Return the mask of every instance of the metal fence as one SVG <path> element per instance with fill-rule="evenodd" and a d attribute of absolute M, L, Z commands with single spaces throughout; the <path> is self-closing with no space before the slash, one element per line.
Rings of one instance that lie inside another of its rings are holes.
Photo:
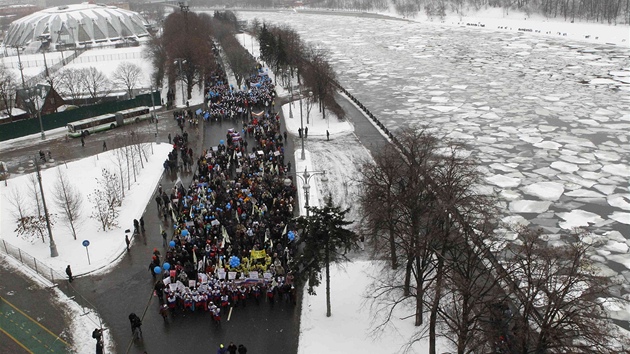
<path fill-rule="evenodd" d="M 58 284 L 60 280 L 66 279 L 65 276 L 60 274 L 28 253 L 10 244 L 3 239 L 0 246 L 0 250 L 17 260 L 24 265 L 25 265 L 38 274 L 54 284 Z"/>

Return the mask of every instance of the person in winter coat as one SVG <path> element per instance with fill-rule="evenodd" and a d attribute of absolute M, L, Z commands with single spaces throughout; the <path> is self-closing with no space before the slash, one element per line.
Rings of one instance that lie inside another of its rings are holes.
<path fill-rule="evenodd" d="M 68 277 L 70 284 L 73 281 L 73 277 L 70 265 L 68 265 L 65 271 Z"/>
<path fill-rule="evenodd" d="M 237 354 L 237 346 L 232 342 L 231 341 L 227 348 L 227 350 L 229 353 L 230 354 Z"/>
<path fill-rule="evenodd" d="M 217 351 L 217 354 L 226 354 L 227 352 L 227 351 L 223 344 L 220 344 L 220 345 Z"/>
<path fill-rule="evenodd" d="M 242 344 L 241 343 L 238 347 L 238 353 L 241 354 L 246 354 L 247 352 L 247 348 Z"/>

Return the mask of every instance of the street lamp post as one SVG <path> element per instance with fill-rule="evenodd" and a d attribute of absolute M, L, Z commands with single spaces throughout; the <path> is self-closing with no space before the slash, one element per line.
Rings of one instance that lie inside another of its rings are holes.
<path fill-rule="evenodd" d="M 155 123 L 156 130 L 155 135 L 156 141 L 157 143 L 158 131 L 158 120 L 156 119 L 155 110 L 154 93 L 153 86 L 151 86 L 151 93 L 150 91 L 152 105 L 151 114 L 151 116 Z"/>
<path fill-rule="evenodd" d="M 32 106 L 36 109 L 37 115 L 39 122 L 41 134 L 41 139 L 45 141 L 45 133 L 41 116 L 41 112 L 39 104 L 40 91 L 37 87 L 33 87 L 29 88 L 23 89 L 28 96 L 28 100 L 35 104 Z M 35 96 L 35 98 L 32 97 Z"/>
<path fill-rule="evenodd" d="M 42 44 L 41 46 L 41 50 L 43 55 L 44 61 L 45 70 L 46 78 L 49 78 L 50 76 L 46 58 L 45 53 L 46 51 L 44 47 L 44 44 L 48 42 L 48 39 L 44 37 L 40 37 L 40 40 Z"/>
<path fill-rule="evenodd" d="M 25 81 L 23 73 L 23 69 L 24 69 L 23 65 L 21 61 L 20 53 L 20 49 L 18 45 L 15 45 L 16 51 L 17 51 L 18 61 L 18 67 L 20 71 L 22 84 L 22 88 L 25 88 Z"/>
<path fill-rule="evenodd" d="M 180 79 L 182 94 L 182 105 L 185 105 L 185 99 L 184 84 L 182 66 L 182 62 L 186 62 L 187 61 L 182 58 L 177 58 L 176 61 L 179 65 Z"/>
<path fill-rule="evenodd" d="M 291 76 L 289 72 L 290 71 L 285 71 L 286 76 L 289 88 L 290 97 L 289 102 L 289 118 L 293 118 L 292 105 L 292 97 L 293 99 L 292 90 L 292 85 Z"/>
<path fill-rule="evenodd" d="M 295 175 L 301 179 L 304 184 L 303 187 L 305 195 L 305 201 L 306 217 L 310 216 L 309 209 L 310 185 L 309 183 L 311 178 L 316 175 L 323 175 L 322 181 L 327 182 L 326 171 L 309 171 L 305 168 L 303 175 L 296 173 Z"/>
<path fill-rule="evenodd" d="M 56 245 L 54 241 L 48 212 L 45 200 L 44 192 L 41 180 L 41 175 L 38 160 L 36 156 L 33 160 L 34 160 L 36 167 L 37 177 L 40 189 L 41 197 L 44 210 L 48 233 L 49 234 L 50 248 L 51 257 L 57 257 L 58 255 Z"/>
<path fill-rule="evenodd" d="M 303 119 L 302 106 L 301 87 L 301 83 L 299 86 L 299 99 L 301 128 L 302 133 L 300 134 L 301 136 L 301 159 L 305 161 L 305 156 L 304 137 L 305 133 L 304 132 Z"/>
<path fill-rule="evenodd" d="M 310 107 L 309 109 L 311 103 L 310 99 L 311 99 L 312 92 L 310 91 L 308 91 L 307 94 L 307 125 L 310 124 L 309 119 L 310 111 Z"/>

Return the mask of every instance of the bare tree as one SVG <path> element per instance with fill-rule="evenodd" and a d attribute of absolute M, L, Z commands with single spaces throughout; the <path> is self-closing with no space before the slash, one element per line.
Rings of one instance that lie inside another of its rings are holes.
<path fill-rule="evenodd" d="M 77 239 L 75 224 L 76 225 L 81 215 L 82 205 L 82 196 L 79 190 L 75 186 L 71 185 L 67 175 L 58 167 L 57 172 L 58 177 L 53 196 L 54 202 L 58 208 L 62 210 L 62 214 L 70 229 L 75 240 Z"/>
<path fill-rule="evenodd" d="M 111 84 L 108 78 L 100 71 L 94 67 L 88 67 L 90 68 L 81 69 L 82 71 L 81 79 L 83 80 L 83 85 L 89 94 L 92 99 L 95 99 L 102 96 L 106 96 L 110 92 L 111 88 Z"/>
<path fill-rule="evenodd" d="M 92 194 L 88 195 L 88 198 L 94 205 L 92 216 L 100 221 L 103 232 L 118 225 L 117 218 L 119 214 L 119 208 L 122 203 L 122 195 L 118 181 L 118 176 L 114 173 L 112 173 L 106 169 L 102 169 L 102 177 L 97 179 L 98 185 Z"/>
<path fill-rule="evenodd" d="M 25 195 L 16 188 L 12 188 L 9 193 L 7 200 L 12 207 L 13 217 L 20 222 L 22 222 L 26 216 L 26 210 Z"/>
<path fill-rule="evenodd" d="M 111 207 L 107 200 L 107 196 L 104 191 L 99 189 L 95 189 L 93 193 L 88 195 L 88 199 L 94 204 L 94 208 L 91 215 L 101 223 L 101 227 L 103 231 L 111 229 L 117 225 L 118 209 Z"/>
<path fill-rule="evenodd" d="M 143 73 L 141 67 L 133 63 L 129 62 L 123 62 L 118 65 L 117 69 L 113 72 L 112 76 L 112 80 L 117 86 L 124 87 L 128 94 L 130 99 L 133 98 L 133 91 L 141 82 Z"/>
<path fill-rule="evenodd" d="M 8 116 L 12 117 L 12 110 L 15 104 L 15 100 L 17 87 L 16 81 L 14 75 L 10 71 L 6 70 L 5 66 L 0 64 L 0 106 L 3 112 L 5 112 Z"/>
<path fill-rule="evenodd" d="M 560 246 L 550 246 L 541 237 L 542 231 L 523 227 L 517 230 L 522 243 L 513 243 L 508 246 L 506 254 L 506 267 L 517 283 L 519 294 L 518 312 L 520 316 L 516 318 L 509 333 L 514 339 L 515 352 L 526 353 L 562 352 L 569 353 L 620 353 L 618 345 L 622 345 L 628 348 L 628 343 L 608 318 L 607 312 L 602 307 L 600 299 L 614 299 L 627 304 L 627 301 L 617 296 L 620 284 L 605 276 L 600 275 L 589 256 L 589 247 L 585 246 L 580 237 L 583 232 L 576 232 L 570 235 L 567 243 Z"/>
<path fill-rule="evenodd" d="M 72 68 L 68 68 L 63 70 L 60 74 L 59 81 L 59 87 L 64 95 L 70 97 L 76 105 L 76 101 L 80 99 L 85 92 L 87 88 L 85 87 L 86 81 L 85 76 L 87 71 L 85 70 Z"/>
<path fill-rule="evenodd" d="M 37 179 L 35 174 L 30 174 L 28 178 L 28 193 L 29 199 L 34 200 L 36 204 L 37 211 L 37 215 L 43 215 L 42 209 L 43 210 L 40 191 Z"/>
<path fill-rule="evenodd" d="M 116 148 L 112 157 L 113 161 L 117 168 L 118 172 L 118 176 L 120 179 L 121 194 L 124 199 L 125 196 L 124 190 L 125 188 L 125 176 L 127 175 L 125 169 L 126 160 L 126 156 L 124 148 Z"/>
<path fill-rule="evenodd" d="M 38 216 L 26 216 L 19 220 L 18 225 L 14 232 L 30 241 L 37 238 L 37 237 L 41 237 L 42 243 L 45 243 L 45 235 L 47 231 L 47 223 L 46 218 L 43 214 Z M 51 227 L 54 225 L 55 219 L 55 214 L 49 214 L 49 220 Z"/>

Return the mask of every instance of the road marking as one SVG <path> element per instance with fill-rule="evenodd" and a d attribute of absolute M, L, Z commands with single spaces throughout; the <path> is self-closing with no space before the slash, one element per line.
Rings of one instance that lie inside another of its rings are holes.
<path fill-rule="evenodd" d="M 61 338 L 42 325 L 42 324 L 37 321 L 33 319 L 27 314 L 23 312 L 5 299 L 1 296 L 0 295 L 0 300 L 1 300 L 10 306 L 31 321 L 35 323 L 47 332 L 52 336 L 56 338 L 57 338 L 57 340 L 68 346 L 70 345 Z"/>
<path fill-rule="evenodd" d="M 0 330 L 15 342 L 30 353 L 63 353 L 68 352 L 69 344 L 40 323 L 0 296 L 0 326 Z"/>
<path fill-rule="evenodd" d="M 30 350 L 23 344 L 7 332 L 3 329 L 0 326 L 0 332 L 4 333 L 7 336 L 11 339 L 17 344 L 29 353 L 34 354 L 31 350 Z"/>

